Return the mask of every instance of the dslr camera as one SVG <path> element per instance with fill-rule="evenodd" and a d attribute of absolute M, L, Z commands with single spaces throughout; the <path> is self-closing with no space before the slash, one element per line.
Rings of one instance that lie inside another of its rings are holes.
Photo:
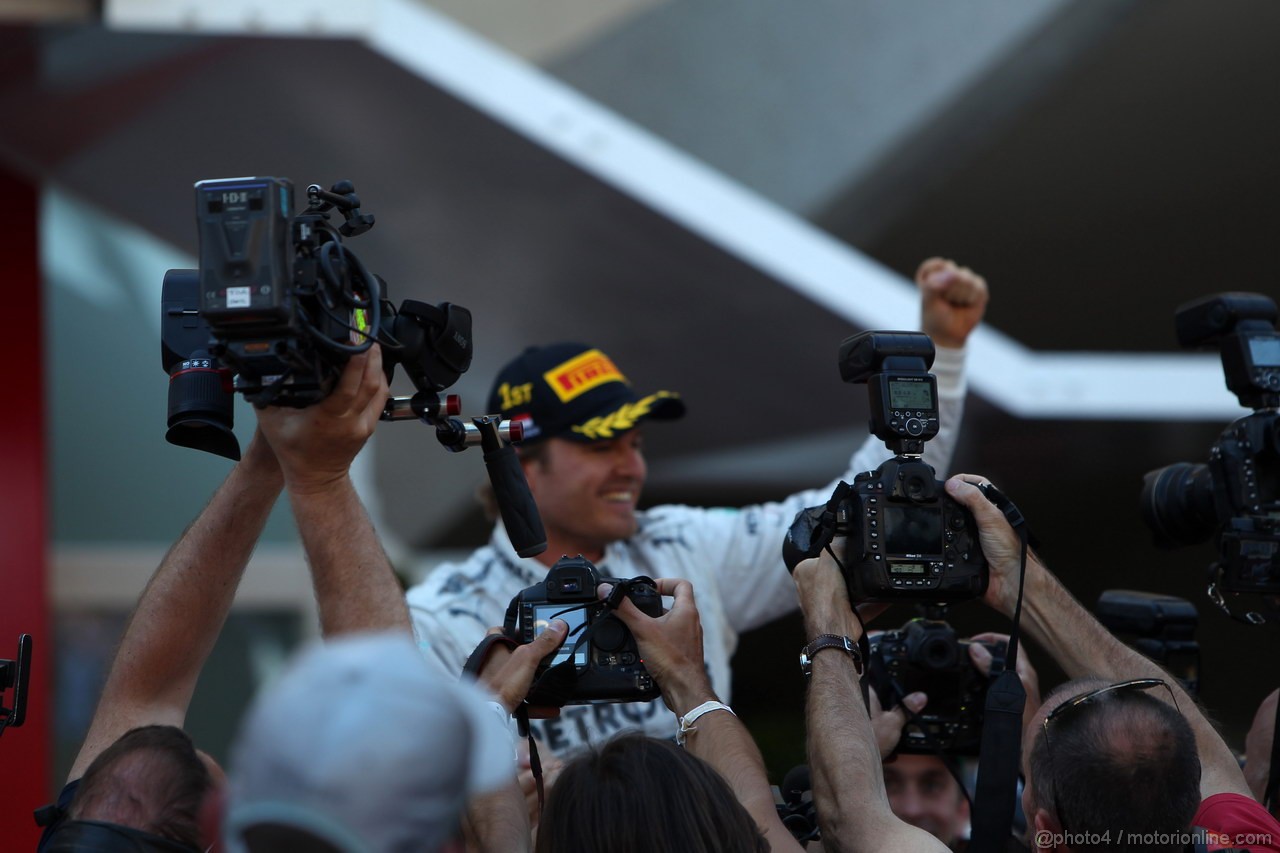
<path fill-rule="evenodd" d="M 1175 316 L 1176 337 L 1183 348 L 1216 346 L 1220 351 L 1227 386 L 1252 413 L 1230 423 L 1210 449 L 1207 463 L 1178 462 L 1145 474 L 1140 509 L 1158 547 L 1171 548 L 1215 540 L 1219 559 L 1209 567 L 1210 597 L 1234 618 L 1254 624 L 1280 620 L 1280 477 L 1280 335 L 1276 330 L 1277 308 L 1274 300 L 1259 294 L 1225 292 L 1181 305 Z"/>
<path fill-rule="evenodd" d="M 600 577 L 593 564 L 580 556 L 560 558 L 549 570 L 545 580 L 520 592 L 510 603 L 504 619 L 505 634 L 522 645 L 533 641 L 554 618 L 563 619 L 570 627 L 563 645 L 540 663 L 526 701 L 531 705 L 554 706 L 600 702 L 649 701 L 661 695 L 660 690 L 644 666 L 635 639 L 626 625 L 613 611 L 626 596 L 644 613 L 654 618 L 663 615 L 661 598 L 652 579 L 643 576 L 627 580 Z M 614 584 L 608 600 L 599 600 L 596 589 L 600 582 Z"/>
<path fill-rule="evenodd" d="M 870 430 L 896 454 L 874 471 L 858 474 L 852 485 L 841 482 L 826 505 L 800 511 L 782 543 L 784 560 L 790 571 L 805 558 L 818 556 L 837 535 L 848 537 L 842 567 L 850 598 L 856 601 L 918 600 L 947 603 L 981 596 L 988 585 L 988 565 L 978 544 L 977 527 L 970 512 L 946 494 L 932 467 L 921 459 L 925 443 L 940 431 L 936 379 L 928 370 L 935 353 L 932 341 L 923 333 L 870 331 L 845 339 L 839 350 L 839 366 L 843 381 L 868 385 L 871 407 Z"/>
<path fill-rule="evenodd" d="M 905 624 L 901 629 L 885 632 L 871 639 L 868 678 L 883 708 L 892 708 L 907 694 L 921 690 L 928 695 L 928 702 L 923 712 L 911 719 L 903 731 L 896 751 L 909 754 L 938 754 L 973 756 L 979 755 L 987 689 L 991 681 L 975 669 L 969 655 L 970 641 L 958 640 L 954 629 L 945 621 L 917 618 Z M 982 643 L 992 654 L 991 678 L 1004 670 L 1006 643 Z"/>
<path fill-rule="evenodd" d="M 195 188 L 199 247 L 199 270 L 168 270 L 163 281 L 161 322 L 162 366 L 170 376 L 167 441 L 238 460 L 240 451 L 232 428 L 232 392 L 239 391 L 254 405 L 308 406 L 327 396 L 349 358 L 379 342 L 389 382 L 396 364 L 401 364 L 419 392 L 418 409 L 434 413 L 440 406 L 435 394 L 453 384 L 469 368 L 472 356 L 471 315 L 467 309 L 445 302 L 435 306 L 406 299 L 397 310 L 387 298 L 385 286 L 342 241 L 366 232 L 375 224 L 373 215 L 360 212 L 360 200 L 349 181 L 339 181 L 327 192 L 317 185 L 307 187 L 308 206 L 295 216 L 293 186 L 288 180 L 271 177 L 197 181 Z M 336 209 L 344 219 L 336 228 L 328 219 Z"/>

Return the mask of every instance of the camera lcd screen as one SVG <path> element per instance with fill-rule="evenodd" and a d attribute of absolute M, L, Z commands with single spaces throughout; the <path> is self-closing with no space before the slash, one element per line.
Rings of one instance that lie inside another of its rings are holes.
<path fill-rule="evenodd" d="M 912 381 L 890 380 L 888 384 L 889 390 L 889 403 L 891 408 L 898 409 L 931 410 L 936 408 L 933 398 L 931 383 L 924 381 Z"/>
<path fill-rule="evenodd" d="M 566 622 L 570 628 L 564 642 L 556 652 L 549 665 L 554 666 L 567 660 L 581 634 L 586 617 L 587 609 L 579 607 L 564 612 L 565 604 L 545 604 L 534 606 L 534 637 L 540 635 L 552 619 L 558 618 Z M 573 654 L 575 667 L 586 666 L 589 641 L 581 645 Z"/>
<path fill-rule="evenodd" d="M 1269 335 L 1264 337 L 1253 337 L 1249 339 L 1250 356 L 1254 366 L 1263 367 L 1280 367 L 1280 335 Z"/>
<path fill-rule="evenodd" d="M 931 557 L 940 559 L 942 554 L 943 523 L 941 506 L 898 506 L 888 505 L 883 508 L 883 539 L 888 557 Z"/>
<path fill-rule="evenodd" d="M 903 574 L 912 575 L 923 575 L 927 571 L 924 563 L 896 563 L 890 565 L 889 570 L 891 574 L 899 575 Z"/>

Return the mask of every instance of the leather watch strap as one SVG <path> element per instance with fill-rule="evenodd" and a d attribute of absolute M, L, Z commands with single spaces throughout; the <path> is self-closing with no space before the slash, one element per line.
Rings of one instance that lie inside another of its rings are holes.
<path fill-rule="evenodd" d="M 813 658 L 819 651 L 830 648 L 840 649 L 848 653 L 853 660 L 857 674 L 862 675 L 862 658 L 855 642 L 847 636 L 828 634 L 822 634 L 815 638 L 800 651 L 800 662 L 802 673 L 807 677 L 811 675 Z"/>

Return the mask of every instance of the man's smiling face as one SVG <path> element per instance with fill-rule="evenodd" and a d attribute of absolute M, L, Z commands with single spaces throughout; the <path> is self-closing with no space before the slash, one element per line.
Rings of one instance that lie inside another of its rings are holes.
<path fill-rule="evenodd" d="M 550 438 L 544 452 L 524 463 L 524 470 L 546 531 L 548 543 L 547 555 L 553 560 L 564 554 L 572 556 L 580 553 L 589 560 L 599 561 L 607 544 L 630 537 L 637 529 L 636 508 L 647 472 L 639 429 L 633 429 L 616 438 L 592 442 L 579 442 Z"/>

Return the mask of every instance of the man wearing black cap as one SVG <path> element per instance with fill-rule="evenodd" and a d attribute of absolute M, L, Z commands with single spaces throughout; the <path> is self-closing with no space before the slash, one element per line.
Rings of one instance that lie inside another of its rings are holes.
<path fill-rule="evenodd" d="M 547 568 L 563 555 L 581 555 L 595 564 L 603 576 L 626 578 L 643 575 L 691 580 L 697 590 L 704 631 L 705 661 L 717 695 L 729 696 L 729 661 L 740 633 L 795 610 L 798 597 L 780 558 L 783 535 L 800 509 L 827 501 L 835 484 L 793 495 L 779 502 L 733 510 L 668 506 L 636 511 L 646 474 L 640 425 L 645 420 L 671 420 L 684 414 L 684 403 L 671 391 L 638 394 L 604 352 L 586 345 L 565 343 L 527 350 L 499 372 L 488 408 L 525 425 L 520 458 L 546 530 L 548 547 L 537 559 L 518 557 L 501 523 L 496 524 L 490 543 L 462 563 L 441 565 L 407 595 L 410 611 L 423 653 L 456 674 L 490 627 L 501 624 L 510 600 L 523 589 L 544 579 Z M 944 259 L 930 259 L 915 276 L 922 294 L 922 326 L 939 348 L 933 370 L 938 379 L 942 432 L 927 445 L 926 459 L 942 474 L 947 469 L 963 407 L 963 344 L 986 310 L 987 288 L 981 277 Z M 643 729 L 655 736 L 670 737 L 676 722 L 661 702 L 567 706 L 558 719 L 533 722 L 536 735 L 558 754 L 625 729 Z M 881 441 L 872 436 L 853 456 L 842 479 L 876 468 L 888 455 Z"/>

